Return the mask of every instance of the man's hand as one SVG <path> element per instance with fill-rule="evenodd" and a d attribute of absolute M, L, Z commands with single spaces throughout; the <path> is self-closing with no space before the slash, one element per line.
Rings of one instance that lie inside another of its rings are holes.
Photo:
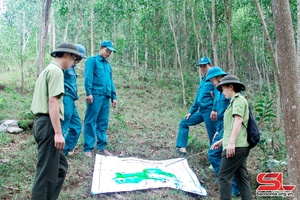
<path fill-rule="evenodd" d="M 210 149 L 213 150 L 215 150 L 221 147 L 222 147 L 222 139 L 218 141 L 213 144 Z"/>
<path fill-rule="evenodd" d="M 59 150 L 62 151 L 64 148 L 65 144 L 65 140 L 61 133 L 55 133 L 54 138 L 55 147 Z"/>
<path fill-rule="evenodd" d="M 115 107 L 116 107 L 118 103 L 117 100 L 112 100 L 112 106 Z"/>
<path fill-rule="evenodd" d="M 92 104 L 93 102 L 93 97 L 94 96 L 90 95 L 86 97 L 86 101 L 88 104 Z"/>
<path fill-rule="evenodd" d="M 188 119 L 190 119 L 188 118 L 192 115 L 189 113 L 183 118 Z"/>
<path fill-rule="evenodd" d="M 217 111 L 212 111 L 210 115 L 210 119 L 213 121 L 215 121 L 217 118 Z"/>

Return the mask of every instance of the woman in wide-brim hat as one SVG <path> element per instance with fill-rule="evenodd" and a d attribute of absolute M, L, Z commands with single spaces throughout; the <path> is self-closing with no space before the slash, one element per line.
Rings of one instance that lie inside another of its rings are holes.
<path fill-rule="evenodd" d="M 219 148 L 223 145 L 222 158 L 221 165 L 219 171 L 220 193 L 220 199 L 231 199 L 231 188 L 232 176 L 234 176 L 243 199 L 252 199 L 251 189 L 247 171 L 246 166 L 246 161 L 249 154 L 250 149 L 247 140 L 247 133 L 246 128 L 241 124 L 244 124 L 247 128 L 249 116 L 249 110 L 248 103 L 244 96 L 241 95 L 240 92 L 245 90 L 245 87 L 236 76 L 232 75 L 228 75 L 223 77 L 217 87 L 218 90 L 222 91 L 224 95 L 227 99 L 231 99 L 229 104 L 224 114 L 224 130 L 222 139 L 212 145 L 211 149 L 215 149 Z"/>
<path fill-rule="evenodd" d="M 230 100 L 226 98 L 222 92 L 220 91 L 218 96 L 214 97 L 218 100 L 216 100 L 217 110 L 217 119 L 219 123 L 218 123 L 215 135 L 211 145 L 212 145 L 216 142 L 222 139 L 224 128 L 223 130 L 224 125 L 223 120 L 224 122 L 224 115 L 225 111 L 229 104 Z M 208 157 L 210 162 L 213 167 L 216 176 L 218 176 L 221 163 L 222 155 L 222 148 L 219 148 L 214 150 L 210 149 L 208 151 Z M 216 66 L 211 68 L 210 68 L 207 73 L 207 77 L 206 81 L 210 81 L 212 82 L 214 86 L 219 86 L 218 85 L 224 76 L 228 75 L 227 73 L 223 71 L 220 67 Z M 233 179 L 232 182 L 232 196 L 234 197 L 239 195 L 240 193 L 237 186 L 235 179 Z"/>

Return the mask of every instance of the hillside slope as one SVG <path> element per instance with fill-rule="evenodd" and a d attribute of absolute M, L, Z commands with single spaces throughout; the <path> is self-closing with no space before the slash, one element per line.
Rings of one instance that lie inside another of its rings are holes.
<path fill-rule="evenodd" d="M 175 71 L 164 73 L 149 70 L 146 72 L 141 69 L 114 67 L 114 74 L 115 83 L 117 90 L 119 104 L 117 108 L 111 108 L 109 127 L 107 134 L 108 140 L 108 150 L 120 157 L 134 157 L 152 160 L 161 160 L 179 157 L 175 152 L 175 143 L 180 120 L 189 111 L 189 106 L 193 101 L 199 81 L 196 70 L 185 73 L 186 81 L 188 106 L 182 105 L 182 94 L 179 74 Z M 36 145 L 32 136 L 30 126 L 24 133 L 17 135 L 10 135 L 1 133 L 0 158 L 0 187 L 1 199 L 29 199 L 34 176 L 36 159 L 37 159 Z M 82 133 L 72 156 L 68 156 L 69 170 L 59 199 L 89 199 L 92 177 L 94 160 L 83 156 L 83 138 Z M 197 176 L 202 185 L 208 190 L 208 199 L 218 199 L 218 183 L 207 159 L 208 139 L 204 124 L 190 128 L 190 133 L 187 159 L 190 166 Z M 3 112 L 2 117 L 33 120 L 29 112 L 34 81 L 31 77 L 27 88 L 29 92 L 22 97 L 16 90 L 13 84 L 3 83 L 8 89 L 1 90 L 0 105 Z M 170 189 L 129 192 L 116 194 L 98 195 L 96 199 L 203 199 L 201 197 Z M 83 86 L 83 73 L 82 66 L 79 66 L 77 71 L 78 75 L 78 80 L 79 99 L 77 104 L 80 116 L 83 122 L 85 110 L 85 94 Z M 250 154 L 248 166 L 254 192 L 257 186 L 255 180 L 256 168 L 259 164 L 253 154 Z M 12 102 L 3 96 L 15 99 Z"/>

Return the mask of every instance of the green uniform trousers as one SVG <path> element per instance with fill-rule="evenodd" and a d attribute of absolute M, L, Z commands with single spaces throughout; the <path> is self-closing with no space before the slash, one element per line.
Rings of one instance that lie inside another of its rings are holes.
<path fill-rule="evenodd" d="M 39 115 L 35 121 L 33 127 L 33 132 L 35 140 L 38 145 L 38 161 L 36 167 L 36 173 L 32 191 L 32 200 L 54 200 L 58 198 L 60 192 L 67 172 L 68 166 L 67 160 L 61 152 L 55 148 L 54 143 L 54 131 L 49 115 Z"/>
<path fill-rule="evenodd" d="M 246 161 L 249 154 L 249 150 L 251 150 L 247 147 L 238 147 L 236 148 L 235 149 L 235 153 L 234 157 L 228 158 L 226 158 L 226 151 L 225 149 L 222 153 L 222 157 L 221 164 L 219 171 L 220 193 L 220 199 L 223 200 L 227 200 L 231 199 L 232 183 L 232 175 L 236 181 L 238 188 L 241 193 L 242 199 L 245 200 L 250 200 L 252 199 L 252 195 L 246 167 Z"/>

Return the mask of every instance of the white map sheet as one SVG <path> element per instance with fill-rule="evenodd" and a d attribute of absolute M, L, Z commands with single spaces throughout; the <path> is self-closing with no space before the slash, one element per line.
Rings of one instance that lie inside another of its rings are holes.
<path fill-rule="evenodd" d="M 149 189 L 154 188 L 170 188 L 179 189 L 187 192 L 194 193 L 199 195 L 206 196 L 207 194 L 206 190 L 201 185 L 196 176 L 190 168 L 185 158 L 180 158 L 167 160 L 155 161 L 133 158 L 135 157 L 124 158 L 120 158 L 112 156 L 104 156 L 97 154 L 96 155 L 93 176 L 91 195 L 105 193 L 129 191 Z"/>

